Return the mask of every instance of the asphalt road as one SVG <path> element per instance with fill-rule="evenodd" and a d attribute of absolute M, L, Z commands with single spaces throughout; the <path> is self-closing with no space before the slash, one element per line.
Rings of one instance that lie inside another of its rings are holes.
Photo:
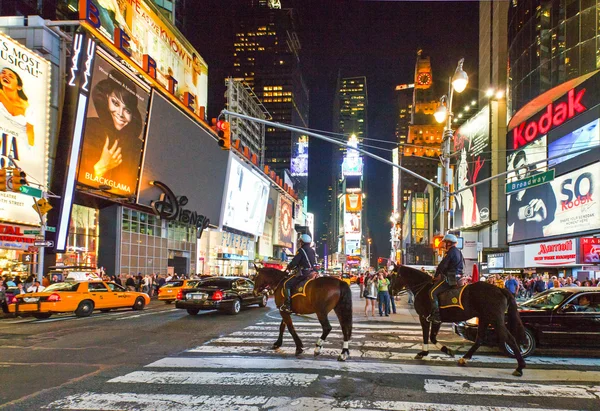
<path fill-rule="evenodd" d="M 336 320 L 332 318 L 333 331 L 320 357 L 313 357 L 314 342 L 320 334 L 320 324 L 311 317 L 295 317 L 296 326 L 307 350 L 301 358 L 295 358 L 292 339 L 286 335 L 282 349 L 273 352 L 270 347 L 276 337 L 279 318 L 270 301 L 268 308 L 251 307 L 234 316 L 207 311 L 195 317 L 182 310 L 154 301 L 143 312 L 123 311 L 94 314 L 88 318 L 58 316 L 45 320 L 0 318 L 0 410 L 66 409 L 87 410 L 252 410 L 265 409 L 298 410 L 363 409 L 424 410 L 509 410 L 529 411 L 547 409 L 600 410 L 600 358 L 570 357 L 571 350 L 530 358 L 523 378 L 511 377 L 515 362 L 488 348 L 482 348 L 466 368 L 456 367 L 456 360 L 434 351 L 427 360 L 413 360 L 414 355 L 421 349 L 418 325 L 411 321 L 410 310 L 399 305 L 399 314 L 367 321 L 362 314 L 362 303 L 355 292 L 355 323 L 350 358 L 346 363 L 335 361 L 341 349 L 341 334 Z M 444 327 L 440 338 L 463 352 L 469 347 Z"/>

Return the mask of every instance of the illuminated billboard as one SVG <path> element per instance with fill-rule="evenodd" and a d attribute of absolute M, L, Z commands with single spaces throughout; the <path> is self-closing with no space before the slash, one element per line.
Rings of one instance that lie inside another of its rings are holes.
<path fill-rule="evenodd" d="M 256 236 L 262 235 L 264 227 L 266 214 L 269 197 L 269 182 L 231 153 L 230 157 L 228 175 L 224 203 L 224 211 L 222 215 L 222 225 L 234 229 Z"/>
<path fill-rule="evenodd" d="M 346 177 L 347 176 L 362 176 L 363 172 L 363 159 L 359 156 L 359 152 L 351 148 L 348 148 L 342 164 L 342 175 Z M 356 136 L 352 135 L 348 142 L 348 146 L 356 148 L 358 144 L 358 140 Z"/>
<path fill-rule="evenodd" d="M 190 44 L 148 0 L 127 1 L 107 0 L 79 0 L 79 17 L 86 27 L 125 57 L 165 90 L 181 102 L 185 107 L 196 115 L 200 115 L 199 107 L 207 107 L 208 68 L 204 61 Z"/>
<path fill-rule="evenodd" d="M 362 197 L 363 197 L 362 193 L 350 193 L 345 195 L 345 204 L 346 212 L 351 213 L 360 213 L 362 210 Z"/>
<path fill-rule="evenodd" d="M 47 183 L 49 128 L 50 86 L 50 65 L 48 61 L 1 33 L 0 34 L 0 166 L 4 168 L 17 166 L 25 172 L 30 185 L 41 184 L 44 190 Z M 10 191 L 0 191 L 0 219 L 12 222 L 39 225 L 40 221 L 38 214 L 32 207 L 32 197 Z"/>
<path fill-rule="evenodd" d="M 350 213 L 346 212 L 344 215 L 344 229 L 346 234 L 356 234 L 360 235 L 361 231 L 361 213 Z"/>
<path fill-rule="evenodd" d="M 360 256 L 361 252 L 360 240 L 358 239 L 354 239 L 356 240 L 346 240 L 346 244 L 345 253 L 346 255 L 359 256 Z"/>
<path fill-rule="evenodd" d="M 592 147 L 600 145 L 600 128 L 599 124 L 600 120 L 596 119 L 548 144 L 548 158 L 550 159 L 547 166 L 551 167 L 583 154 L 588 151 L 582 151 L 573 153 L 573 151 L 581 150 L 587 147 Z M 561 154 L 565 154 L 564 156 L 552 159 L 552 157 L 560 156 Z"/>
<path fill-rule="evenodd" d="M 291 160 L 291 172 L 292 176 L 300 176 L 304 177 L 308 176 L 308 155 L 309 145 L 308 136 L 302 135 L 294 145 L 294 151 Z"/>
<path fill-rule="evenodd" d="M 277 210 L 277 215 L 276 219 L 277 223 L 275 244 L 280 246 L 291 247 L 293 246 L 293 238 L 294 228 L 292 207 L 292 202 L 283 195 L 279 195 L 279 206 Z"/>
<path fill-rule="evenodd" d="M 399 206 L 400 174 L 400 170 L 396 167 L 392 167 L 392 209 L 394 213 L 399 212 Z M 392 151 L 392 161 L 394 165 L 399 165 L 399 148 L 394 148 Z"/>
<path fill-rule="evenodd" d="M 532 187 L 512 194 L 507 197 L 507 232 L 508 242 L 518 241 L 600 229 L 600 201 L 595 194 L 600 192 L 600 162 L 557 177 L 549 183 Z"/>
<path fill-rule="evenodd" d="M 83 142 L 77 178 L 78 183 L 120 196 L 131 197 L 136 195 L 140 168 L 144 146 L 144 127 L 146 123 L 150 96 L 148 88 L 126 74 L 114 64 L 99 55 L 95 60 L 92 74 L 91 89 L 91 99 L 87 100 L 87 112 L 83 137 Z"/>

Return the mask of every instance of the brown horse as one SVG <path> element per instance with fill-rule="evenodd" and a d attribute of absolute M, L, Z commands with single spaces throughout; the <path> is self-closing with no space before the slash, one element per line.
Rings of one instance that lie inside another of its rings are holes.
<path fill-rule="evenodd" d="M 299 314 L 316 314 L 323 330 L 321 337 L 317 341 L 314 356 L 319 355 L 323 344 L 332 328 L 328 319 L 328 314 L 331 310 L 335 311 L 341 326 L 344 339 L 342 351 L 338 357 L 338 361 L 345 361 L 349 356 L 348 344 L 352 334 L 352 299 L 350 287 L 344 282 L 332 277 L 319 277 L 307 283 L 302 293 L 297 295 L 293 295 L 291 307 L 293 312 Z M 262 268 L 257 270 L 257 274 L 254 279 L 255 285 L 255 295 L 268 289 L 274 290 L 276 307 L 280 308 L 284 301 L 283 292 L 284 280 L 290 275 L 286 272 L 271 268 Z M 294 328 L 290 313 L 280 312 L 282 319 L 280 326 L 278 339 L 273 345 L 272 349 L 279 349 L 283 341 L 283 333 L 286 325 L 296 344 L 296 355 L 302 354 L 304 347 Z"/>
<path fill-rule="evenodd" d="M 490 324 L 494 327 L 499 343 L 503 346 L 506 342 L 515 354 L 518 365 L 512 375 L 523 376 L 522 371 L 526 366 L 519 349 L 515 337 L 522 342 L 525 336 L 525 330 L 521 321 L 514 296 L 506 290 L 484 282 L 477 282 L 466 287 L 462 293 L 462 309 L 457 307 L 443 308 L 440 311 L 442 322 L 451 322 L 464 321 L 477 316 L 479 320 L 477 339 L 474 344 L 463 357 L 459 360 L 458 365 L 465 366 L 469 360 L 482 343 L 482 338 Z M 438 344 L 437 337 L 440 327 L 439 323 L 430 324 L 426 319 L 431 311 L 431 302 L 429 293 L 433 284 L 432 279 L 428 274 L 416 269 L 401 265 L 395 267 L 391 288 L 394 295 L 407 287 L 414 295 L 414 307 L 419 317 L 423 333 L 423 350 L 416 355 L 415 359 L 421 359 L 429 354 L 428 343 L 429 338 L 443 352 L 453 357 L 453 352 L 445 346 Z M 505 314 L 508 309 L 508 332 Z"/>

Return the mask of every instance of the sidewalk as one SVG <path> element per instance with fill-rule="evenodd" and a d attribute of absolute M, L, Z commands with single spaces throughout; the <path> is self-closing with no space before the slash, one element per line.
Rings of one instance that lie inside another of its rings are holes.
<path fill-rule="evenodd" d="M 369 315 L 367 318 L 364 313 L 366 301 L 364 298 L 360 298 L 359 286 L 356 284 L 352 284 L 351 287 L 352 292 L 353 314 L 353 322 L 372 322 L 395 323 L 406 323 L 419 324 L 418 316 L 411 305 L 408 305 L 408 295 L 402 295 L 399 299 L 395 301 L 396 305 L 396 314 L 391 313 L 389 317 L 384 316 L 380 317 L 378 310 L 378 302 L 375 300 L 375 317 L 371 316 L 370 310 L 368 311 Z M 317 320 L 317 318 L 315 314 L 303 316 Z M 330 321 L 333 321 L 332 317 L 335 318 L 335 314 L 332 310 L 330 314 Z"/>

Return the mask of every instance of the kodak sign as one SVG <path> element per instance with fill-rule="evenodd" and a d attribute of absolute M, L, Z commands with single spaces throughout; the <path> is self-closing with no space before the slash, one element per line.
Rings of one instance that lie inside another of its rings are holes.
<path fill-rule="evenodd" d="M 554 102 L 548 104 L 542 114 L 520 124 L 512 130 L 512 149 L 516 150 L 538 138 L 546 134 L 552 129 L 575 117 L 579 114 L 587 110 L 587 108 L 582 101 L 586 92 L 586 88 L 582 88 L 578 90 L 572 88 L 567 94 L 566 101 Z"/>

